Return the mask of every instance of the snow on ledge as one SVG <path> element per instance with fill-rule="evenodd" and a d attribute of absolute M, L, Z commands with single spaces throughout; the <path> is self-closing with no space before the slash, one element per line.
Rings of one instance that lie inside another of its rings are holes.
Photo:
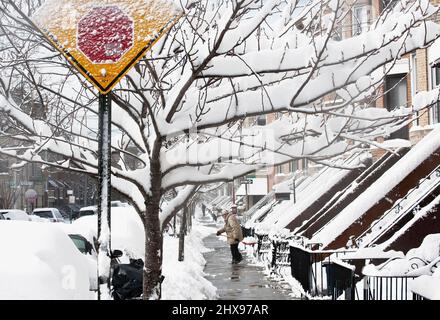
<path fill-rule="evenodd" d="M 403 258 L 404 256 L 403 252 L 399 251 L 389 250 L 391 251 L 383 251 L 382 249 L 375 247 L 372 247 L 368 248 L 361 248 L 355 252 L 351 252 L 347 253 L 340 257 L 340 258 L 344 260 L 367 259 L 382 259 L 399 258 Z"/>
<path fill-rule="evenodd" d="M 440 300 L 440 278 L 432 276 L 423 275 L 413 280 L 408 282 L 409 289 L 413 292 L 425 298 L 432 300 Z"/>

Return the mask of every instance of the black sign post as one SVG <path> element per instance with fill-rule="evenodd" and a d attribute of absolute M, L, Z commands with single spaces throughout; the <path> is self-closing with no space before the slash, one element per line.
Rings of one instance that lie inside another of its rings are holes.
<path fill-rule="evenodd" d="M 111 259 L 111 232 L 110 234 L 111 218 L 110 214 L 111 206 L 111 101 L 110 94 L 99 94 L 99 113 L 98 168 L 98 239 L 99 243 L 98 268 L 98 300 L 102 299 L 102 292 L 101 285 L 107 285 L 108 289 L 107 293 L 110 293 L 110 270 L 99 270 L 104 265 L 110 267 L 109 263 L 102 264 L 99 260 L 106 259 Z"/>

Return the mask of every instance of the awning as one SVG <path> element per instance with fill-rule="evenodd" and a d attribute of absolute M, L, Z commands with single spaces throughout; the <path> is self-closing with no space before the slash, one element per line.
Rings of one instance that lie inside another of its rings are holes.
<path fill-rule="evenodd" d="M 241 184 L 236 193 L 237 196 L 254 195 L 266 195 L 268 194 L 267 183 L 267 179 L 265 178 L 252 178 L 253 182 L 254 183 L 245 185 L 246 184 Z M 247 194 L 246 191 L 246 185 L 247 187 Z"/>

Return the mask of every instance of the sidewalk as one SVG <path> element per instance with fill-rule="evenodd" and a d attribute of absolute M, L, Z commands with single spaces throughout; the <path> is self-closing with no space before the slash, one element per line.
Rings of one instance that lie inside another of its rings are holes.
<path fill-rule="evenodd" d="M 290 290 L 289 284 L 271 281 L 263 274 L 263 267 L 257 266 L 252 264 L 243 252 L 244 260 L 239 264 L 231 264 L 231 256 L 229 246 L 226 242 L 218 239 L 214 234 L 204 239 L 205 246 L 214 250 L 204 255 L 207 262 L 204 271 L 206 274 L 206 279 L 210 281 L 217 289 L 218 299 L 223 300 L 286 300 L 293 299 L 289 296 Z"/>

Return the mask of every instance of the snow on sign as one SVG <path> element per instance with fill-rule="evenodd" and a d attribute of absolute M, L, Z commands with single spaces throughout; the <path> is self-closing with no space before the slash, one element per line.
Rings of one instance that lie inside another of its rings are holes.
<path fill-rule="evenodd" d="M 103 94 L 108 93 L 140 58 L 157 42 L 162 35 L 168 31 L 181 15 L 180 11 L 171 0 L 46 0 L 31 19 L 35 25 L 68 60 L 81 73 Z"/>

